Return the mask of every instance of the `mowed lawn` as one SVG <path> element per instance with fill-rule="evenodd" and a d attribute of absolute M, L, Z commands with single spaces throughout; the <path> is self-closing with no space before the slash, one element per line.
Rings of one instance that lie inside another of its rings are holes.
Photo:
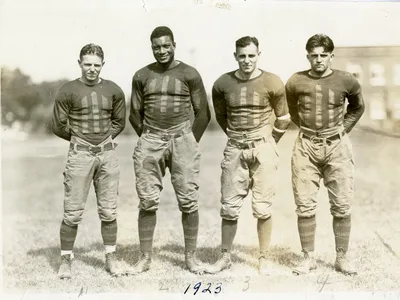
<path fill-rule="evenodd" d="M 297 220 L 291 187 L 290 168 L 291 151 L 296 135 L 295 131 L 287 133 L 279 144 L 280 156 L 280 167 L 278 175 L 278 191 L 274 206 L 272 243 L 269 258 L 273 262 L 275 275 L 269 276 L 259 276 L 257 272 L 258 248 L 256 221 L 252 216 L 250 202 L 246 202 L 239 221 L 239 227 L 234 244 L 232 268 L 215 275 L 193 275 L 185 269 L 181 217 L 170 181 L 169 174 L 165 176 L 155 235 L 153 263 L 150 271 L 140 275 L 111 278 L 104 269 L 104 255 L 93 187 L 90 192 L 83 221 L 80 225 L 74 251 L 73 278 L 68 281 L 58 280 L 57 273 L 59 262 L 59 230 L 63 209 L 63 172 L 69 143 L 54 138 L 32 139 L 24 142 L 2 141 L 2 201 L 3 291 L 11 293 L 39 292 L 66 293 L 165 292 L 184 293 L 190 283 L 189 293 L 194 294 L 193 285 L 202 281 L 200 292 L 210 286 L 211 292 L 232 293 L 269 292 L 368 291 L 400 290 L 400 195 L 398 191 L 400 171 L 400 140 L 369 133 L 356 128 L 351 134 L 356 160 L 356 195 L 353 207 L 353 224 L 349 256 L 359 271 L 359 275 L 354 277 L 343 276 L 332 269 L 335 257 L 332 225 L 326 189 L 322 186 L 318 196 L 319 206 L 317 219 L 316 252 L 320 268 L 306 276 L 293 276 L 290 269 L 301 260 L 300 244 L 297 231 Z M 220 132 L 206 132 L 201 144 L 202 154 L 200 181 L 200 223 L 198 245 L 198 258 L 208 264 L 214 263 L 219 256 L 220 232 L 220 164 L 226 139 Z M 121 264 L 126 267 L 136 262 L 139 254 L 139 245 L 137 229 L 138 201 L 133 170 L 132 153 L 137 140 L 136 136 L 122 136 L 117 138 L 119 162 L 121 170 L 118 221 L 119 226 L 117 252 Z"/>

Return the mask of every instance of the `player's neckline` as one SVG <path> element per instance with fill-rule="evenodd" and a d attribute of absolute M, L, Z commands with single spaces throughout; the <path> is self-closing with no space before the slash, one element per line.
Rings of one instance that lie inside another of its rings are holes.
<path fill-rule="evenodd" d="M 264 71 L 260 69 L 258 70 L 260 70 L 260 74 L 259 74 L 255 77 L 247 79 L 244 79 L 237 76 L 236 74 L 238 71 L 239 70 L 235 70 L 233 73 L 233 77 L 238 80 L 243 82 L 247 82 L 255 80 L 259 78 L 263 75 Z"/>
<path fill-rule="evenodd" d="M 92 87 L 97 85 L 103 82 L 103 79 L 101 78 L 99 78 L 99 81 L 93 84 L 89 84 L 89 83 L 83 81 L 81 77 L 80 77 L 76 79 L 78 80 L 78 81 L 83 84 L 89 87 Z"/>
<path fill-rule="evenodd" d="M 176 68 L 182 64 L 182 62 L 178 60 L 175 60 L 176 63 L 177 64 L 172 67 L 169 66 L 168 68 L 164 68 L 159 64 L 156 62 L 156 67 L 161 70 L 164 71 L 166 71 L 171 70 Z"/>
<path fill-rule="evenodd" d="M 328 77 L 332 76 L 335 72 L 335 70 L 333 69 L 330 70 L 333 71 L 329 74 L 328 75 L 319 77 L 311 75 L 310 72 L 310 71 L 309 69 L 306 73 L 309 78 L 317 80 L 322 79 L 328 78 Z"/>

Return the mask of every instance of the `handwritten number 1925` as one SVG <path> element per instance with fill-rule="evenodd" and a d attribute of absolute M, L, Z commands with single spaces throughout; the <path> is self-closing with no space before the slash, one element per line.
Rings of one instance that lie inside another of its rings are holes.
<path fill-rule="evenodd" d="M 201 287 L 202 283 L 203 282 L 197 282 L 193 287 L 194 292 L 193 295 L 196 295 L 199 291 Z M 208 293 L 212 294 L 212 293 L 211 289 L 212 285 L 211 283 L 208 283 L 206 288 L 200 291 L 203 293 Z M 222 290 L 222 283 L 217 283 L 216 287 L 214 291 L 214 294 L 217 294 L 221 292 Z M 191 286 L 191 284 L 189 284 L 184 292 L 185 295 L 189 290 Z"/>

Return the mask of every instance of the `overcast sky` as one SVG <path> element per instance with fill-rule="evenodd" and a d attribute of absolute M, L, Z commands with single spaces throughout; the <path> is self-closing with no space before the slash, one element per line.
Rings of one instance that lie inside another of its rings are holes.
<path fill-rule="evenodd" d="M 149 0 L 64 0 L 0 0 L 0 27 L 1 63 L 8 67 L 19 67 L 36 82 L 61 78 L 73 79 L 81 75 L 76 61 L 81 47 L 85 44 L 91 42 L 100 44 L 105 52 L 106 64 L 102 72 L 102 77 L 113 80 L 129 94 L 131 78 L 135 71 L 153 61 L 150 45 L 149 36 L 154 27 L 161 25 L 168 25 L 174 32 L 177 45 L 176 58 L 196 67 L 202 76 L 208 90 L 212 84 L 221 74 L 234 69 L 237 65 L 233 58 L 235 40 L 245 35 L 253 35 L 259 38 L 262 53 L 259 63 L 260 68 L 277 73 L 284 81 L 294 72 L 307 67 L 304 45 L 307 39 L 315 33 L 323 32 L 331 36 L 336 46 L 387 45 L 400 45 L 400 4 L 396 3 L 361 2 L 331 3 L 304 1 L 276 2 L 249 0 L 177 0 L 173 1 Z"/>

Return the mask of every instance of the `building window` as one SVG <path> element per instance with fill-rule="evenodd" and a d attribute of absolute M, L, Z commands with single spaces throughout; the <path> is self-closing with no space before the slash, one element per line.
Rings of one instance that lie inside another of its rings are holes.
<path fill-rule="evenodd" d="M 383 120 L 387 118 L 387 112 L 386 107 L 385 96 L 383 92 L 381 91 L 375 91 L 370 95 L 369 108 L 369 113 L 370 119 L 375 120 Z"/>
<path fill-rule="evenodd" d="M 353 62 L 349 62 L 348 64 L 347 62 L 346 70 L 354 75 L 360 84 L 362 84 L 363 78 L 363 74 L 361 65 L 357 63 Z"/>
<path fill-rule="evenodd" d="M 386 82 L 385 80 L 384 71 L 384 67 L 382 64 L 376 63 L 372 63 L 370 66 L 370 84 L 373 86 L 384 86 Z"/>
<path fill-rule="evenodd" d="M 400 85 L 400 64 L 395 64 L 393 67 L 393 83 L 396 85 Z"/>
<path fill-rule="evenodd" d="M 400 120 L 400 98 L 397 98 L 394 103 L 393 116 L 394 119 L 399 120 Z"/>

